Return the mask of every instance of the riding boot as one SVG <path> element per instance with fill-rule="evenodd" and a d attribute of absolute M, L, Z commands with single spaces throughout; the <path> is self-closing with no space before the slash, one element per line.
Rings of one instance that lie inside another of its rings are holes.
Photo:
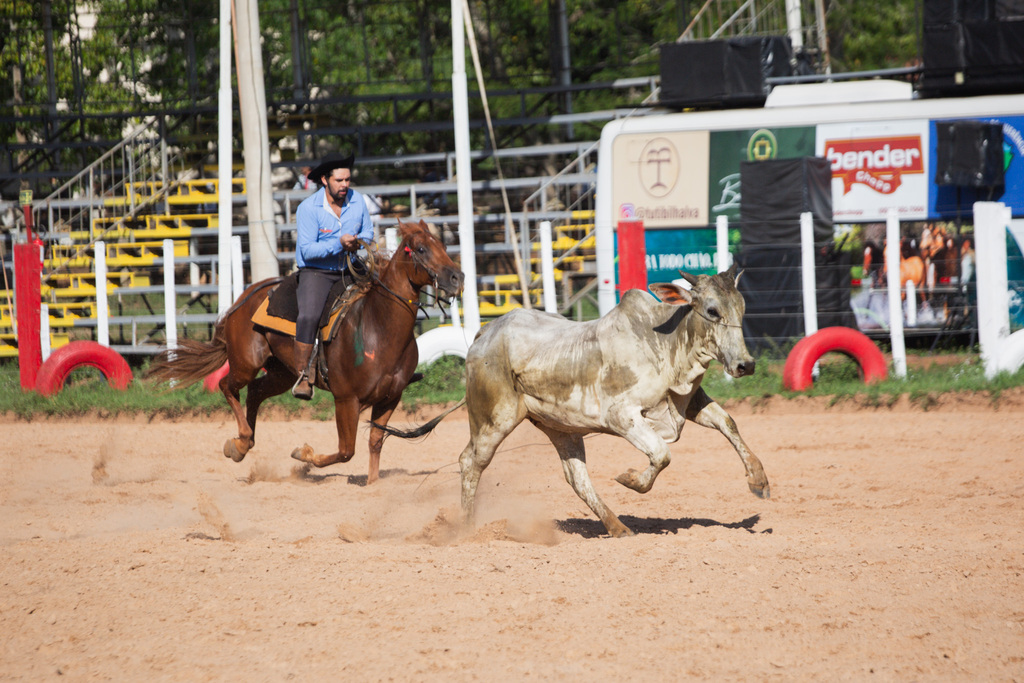
<path fill-rule="evenodd" d="M 296 359 L 295 368 L 299 374 L 298 379 L 290 392 L 293 396 L 302 400 L 311 400 L 314 391 L 313 384 L 315 380 L 315 363 L 314 344 L 295 342 Z"/>

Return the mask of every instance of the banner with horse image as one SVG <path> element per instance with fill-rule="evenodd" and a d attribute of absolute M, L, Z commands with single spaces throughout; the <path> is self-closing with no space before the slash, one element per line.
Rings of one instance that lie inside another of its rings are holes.
<path fill-rule="evenodd" d="M 974 242 L 970 230 L 951 222 L 902 222 L 899 250 L 899 269 L 900 295 L 903 302 L 904 327 L 908 329 L 942 329 L 952 332 L 967 327 L 976 305 Z M 865 332 L 888 329 L 889 321 L 887 268 L 885 262 L 885 223 L 861 225 L 859 238 L 862 244 L 863 261 L 860 290 L 852 292 L 851 301 L 859 329 Z M 912 295 L 907 283 L 913 283 Z"/>

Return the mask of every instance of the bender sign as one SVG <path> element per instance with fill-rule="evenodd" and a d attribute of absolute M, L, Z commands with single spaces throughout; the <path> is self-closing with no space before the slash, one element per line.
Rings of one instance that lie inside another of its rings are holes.
<path fill-rule="evenodd" d="M 888 122 L 828 124 L 817 126 L 816 155 L 825 157 L 831 163 L 832 177 L 833 217 L 836 222 L 884 221 L 890 210 L 895 210 L 901 219 L 922 219 L 927 217 L 928 187 L 928 162 L 925 153 L 928 148 L 928 121 Z"/>

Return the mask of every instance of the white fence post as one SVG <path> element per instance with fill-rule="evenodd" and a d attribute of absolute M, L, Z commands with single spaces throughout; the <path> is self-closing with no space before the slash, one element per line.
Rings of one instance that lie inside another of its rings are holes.
<path fill-rule="evenodd" d="M 913 281 L 909 280 L 905 284 L 906 300 L 906 310 L 907 326 L 914 327 L 917 325 L 917 298 L 916 287 Z"/>
<path fill-rule="evenodd" d="M 231 240 L 231 271 L 232 301 L 237 300 L 241 295 L 244 288 L 243 268 L 242 259 L 242 247 L 241 236 L 233 236 Z"/>
<path fill-rule="evenodd" d="M 43 302 L 40 308 L 40 328 L 41 358 L 44 363 L 48 359 L 52 351 L 51 342 L 51 331 L 49 319 L 49 308 L 47 303 Z"/>
<path fill-rule="evenodd" d="M 386 255 L 390 258 L 397 250 L 399 242 L 398 229 L 395 227 L 389 227 L 385 229 L 385 247 Z"/>
<path fill-rule="evenodd" d="M 552 225 L 550 221 L 542 221 L 539 226 L 540 230 L 542 282 L 543 290 L 544 308 L 545 312 L 558 313 L 557 305 L 553 264 Z"/>
<path fill-rule="evenodd" d="M 1006 229 L 1011 217 L 1011 210 L 1001 203 L 987 202 L 976 202 L 973 208 L 974 215 L 977 294 L 977 316 L 981 357 L 986 376 L 991 380 L 1004 368 L 1002 360 L 1004 342 L 1010 335 L 1009 307 L 1006 242 Z M 1017 332 L 1014 337 L 1022 336 Z"/>
<path fill-rule="evenodd" d="M 721 273 L 728 269 L 732 264 L 728 248 L 728 217 L 724 215 L 719 215 L 716 220 L 716 244 L 717 272 Z"/>
<path fill-rule="evenodd" d="M 174 247 L 174 241 L 166 238 L 163 242 L 163 287 L 165 315 L 165 334 L 167 349 L 174 349 L 177 345 L 176 310 Z"/>
<path fill-rule="evenodd" d="M 889 210 L 886 223 L 886 240 L 885 259 L 887 270 L 887 293 L 889 308 L 891 345 L 894 375 L 898 378 L 905 378 L 907 373 L 906 362 L 906 355 L 903 320 L 903 309 L 901 297 L 902 288 L 900 284 L 900 223 L 896 210 Z"/>
<path fill-rule="evenodd" d="M 801 253 L 802 287 L 805 336 L 810 336 L 818 331 L 818 319 L 816 301 L 816 280 L 813 233 L 813 213 L 805 212 L 800 215 Z"/>
<path fill-rule="evenodd" d="M 107 274 L 105 242 L 101 240 L 95 242 L 94 253 L 96 300 L 97 332 L 97 342 L 105 346 L 110 346 L 109 327 L 109 313 L 107 289 Z"/>
<path fill-rule="evenodd" d="M 731 265 L 731 260 L 728 248 L 728 217 L 724 215 L 719 215 L 716 220 L 716 248 L 717 272 L 721 273 L 728 269 Z M 734 378 L 725 371 L 722 374 L 727 383 L 731 383 Z"/>

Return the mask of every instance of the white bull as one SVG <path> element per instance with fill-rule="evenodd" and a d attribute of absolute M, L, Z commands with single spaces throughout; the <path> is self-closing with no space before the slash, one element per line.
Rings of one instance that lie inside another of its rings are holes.
<path fill-rule="evenodd" d="M 615 478 L 620 484 L 645 494 L 671 459 L 668 444 L 677 441 L 686 420 L 720 431 L 735 448 L 745 467 L 748 486 L 757 497 L 769 498 L 769 485 L 761 463 L 743 441 L 731 416 L 701 389 L 701 381 L 712 359 L 720 361 L 735 378 L 753 373 L 755 364 L 745 345 L 741 325 L 746 304 L 737 289 L 734 268 L 712 277 L 683 275 L 693 288 L 688 290 L 673 284 L 654 284 L 649 287 L 662 301 L 640 290 L 627 290 L 618 306 L 600 320 L 578 323 L 553 314 L 527 310 L 517 310 L 485 326 L 470 348 L 466 359 L 468 412 L 472 437 L 460 457 L 463 515 L 472 523 L 478 482 L 500 443 L 526 418 L 548 436 L 560 455 L 565 477 L 580 498 L 593 510 L 613 537 L 633 534 L 595 493 L 587 468 L 583 436 L 593 432 L 619 435 L 648 456 L 650 464 L 643 472 L 631 469 Z"/>

